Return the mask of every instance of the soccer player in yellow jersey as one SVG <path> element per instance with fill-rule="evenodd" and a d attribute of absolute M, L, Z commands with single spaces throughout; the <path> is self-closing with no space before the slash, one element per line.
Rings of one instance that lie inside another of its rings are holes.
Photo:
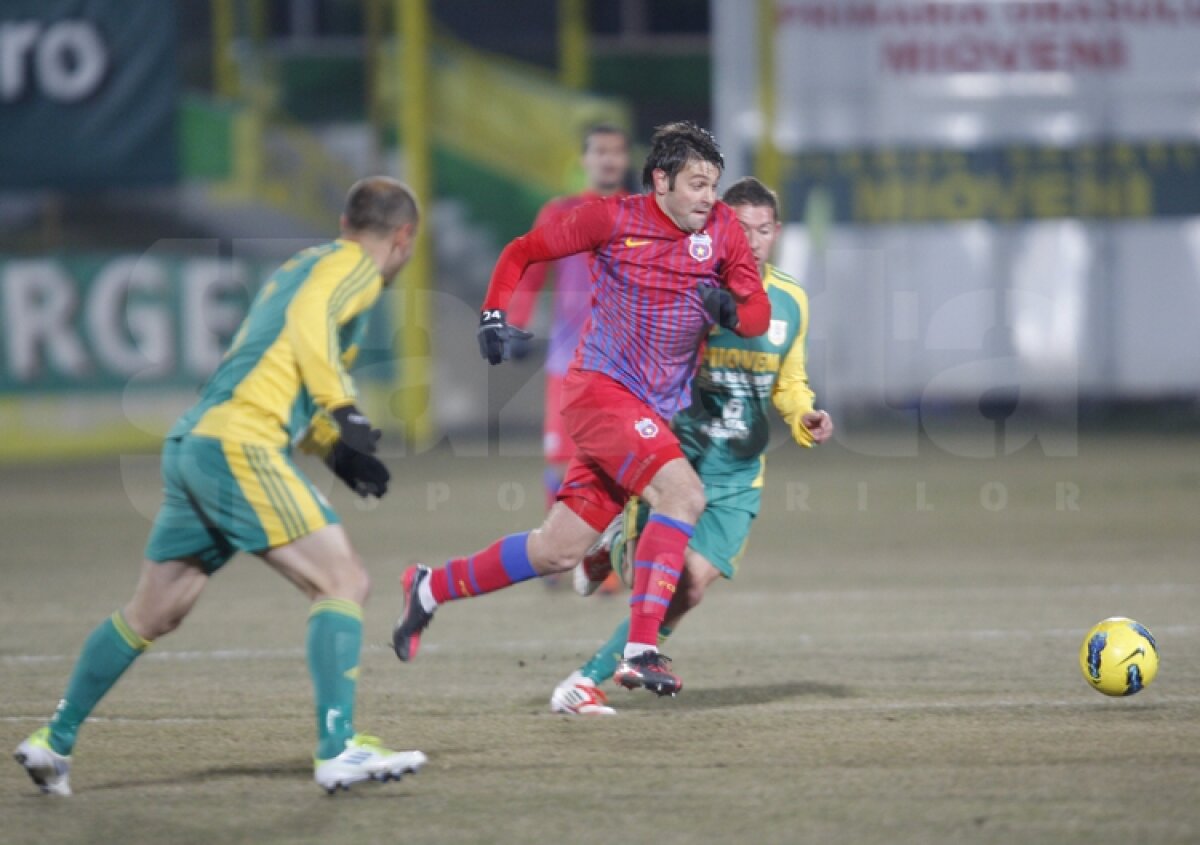
<path fill-rule="evenodd" d="M 175 629 L 189 613 L 210 577 L 238 551 L 254 553 L 302 590 L 313 602 L 308 618 L 307 657 L 315 694 L 318 737 L 314 779 L 329 792 L 369 779 L 385 781 L 419 769 L 427 759 L 420 751 L 392 752 L 372 737 L 354 733 L 353 714 L 368 576 L 336 514 L 291 460 L 292 445 L 323 455 L 330 468 L 360 496 L 384 496 L 390 475 L 374 453 L 380 433 L 355 406 L 355 388 L 346 370 L 357 352 L 371 306 L 410 257 L 419 221 L 415 198 L 403 184 L 384 176 L 356 182 L 347 195 L 339 240 L 299 252 L 273 274 L 258 293 L 229 350 L 195 404 L 170 430 L 161 454 L 165 497 L 148 540 L 140 578 L 131 600 L 90 634 L 52 720 L 20 744 L 15 756 L 44 793 L 70 795 L 69 767 L 78 729 L 104 695 L 150 643 Z"/>

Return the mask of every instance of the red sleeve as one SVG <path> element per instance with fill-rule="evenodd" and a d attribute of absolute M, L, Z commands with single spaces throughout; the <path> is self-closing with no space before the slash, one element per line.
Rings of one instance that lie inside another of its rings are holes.
<path fill-rule="evenodd" d="M 736 221 L 731 218 L 727 236 L 728 252 L 722 272 L 722 282 L 732 293 L 737 305 L 738 323 L 733 332 L 744 337 L 751 337 L 763 334 L 769 326 L 771 306 L 756 264 L 743 231 Z"/>
<path fill-rule="evenodd" d="M 615 223 L 615 214 L 611 201 L 597 200 L 580 206 L 568 214 L 557 217 L 535 228 L 525 235 L 512 240 L 503 250 L 495 266 L 482 309 L 506 309 L 523 274 L 531 263 L 548 261 L 595 249 L 610 240 Z"/>
<path fill-rule="evenodd" d="M 527 328 L 541 292 L 548 278 L 551 265 L 549 262 L 538 262 L 528 266 L 518 283 L 507 309 L 507 320 L 509 324 L 522 328 Z M 550 200 L 540 210 L 534 222 L 534 229 L 543 225 L 555 217 L 559 200 Z"/>

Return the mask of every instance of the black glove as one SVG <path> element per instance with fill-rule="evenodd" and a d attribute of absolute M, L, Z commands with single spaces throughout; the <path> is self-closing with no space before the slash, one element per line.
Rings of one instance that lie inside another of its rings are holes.
<path fill-rule="evenodd" d="M 352 490 L 361 497 L 374 496 L 381 499 L 386 493 L 391 474 L 384 464 L 375 456 L 357 451 L 338 440 L 334 445 L 326 459 L 326 463 L 330 470 Z"/>
<path fill-rule="evenodd" d="M 514 335 L 510 339 L 510 356 L 512 360 L 521 361 L 528 357 L 532 350 L 532 343 L 531 339 Z"/>
<path fill-rule="evenodd" d="M 382 432 L 372 427 L 368 418 L 352 404 L 335 409 L 330 414 L 338 426 L 340 433 L 339 443 L 352 450 L 367 455 L 374 454 Z"/>
<path fill-rule="evenodd" d="M 527 341 L 533 337 L 532 333 L 515 327 L 510 326 L 506 323 L 504 311 L 499 309 L 483 309 L 477 334 L 481 356 L 494 365 L 511 358 L 514 342 L 519 341 Z"/>
<path fill-rule="evenodd" d="M 705 285 L 699 288 L 703 306 L 715 323 L 725 329 L 735 329 L 738 323 L 736 304 L 731 293 L 724 288 Z"/>

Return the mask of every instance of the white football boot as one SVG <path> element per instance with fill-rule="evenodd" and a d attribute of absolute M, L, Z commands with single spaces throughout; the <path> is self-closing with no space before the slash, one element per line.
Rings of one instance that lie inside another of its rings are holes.
<path fill-rule="evenodd" d="M 561 714 L 591 716 L 616 716 L 616 710 L 607 704 L 607 695 L 590 679 L 576 671 L 556 687 L 550 700 L 550 707 L 552 712 Z"/>
<path fill-rule="evenodd" d="M 378 738 L 361 734 L 357 734 L 346 742 L 345 749 L 334 758 L 315 761 L 314 777 L 318 785 L 332 795 L 339 787 L 346 791 L 353 784 L 368 780 L 380 781 L 399 780 L 406 774 L 417 774 L 427 761 L 426 754 L 416 750 L 395 752 L 383 747 Z"/>
<path fill-rule="evenodd" d="M 582 560 L 573 570 L 573 587 L 578 594 L 585 597 L 592 595 L 604 584 L 613 570 L 611 555 L 614 544 L 621 532 L 624 524 L 623 513 L 613 519 L 585 554 Z"/>
<path fill-rule="evenodd" d="M 14 757 L 44 794 L 67 796 L 72 794 L 69 782 L 70 757 L 59 754 L 52 749 L 49 743 L 49 727 L 43 727 L 35 732 L 17 746 Z"/>

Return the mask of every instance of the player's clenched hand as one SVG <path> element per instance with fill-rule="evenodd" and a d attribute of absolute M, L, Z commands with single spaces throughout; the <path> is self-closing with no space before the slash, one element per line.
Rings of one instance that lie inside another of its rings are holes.
<path fill-rule="evenodd" d="M 818 444 L 826 442 L 833 434 L 834 427 L 830 415 L 824 411 L 815 411 L 804 414 L 801 421 L 811 434 L 814 442 Z"/>
<path fill-rule="evenodd" d="M 505 311 L 498 309 L 484 309 L 481 315 L 477 336 L 482 357 L 494 365 L 509 359 L 512 355 L 514 342 L 530 340 L 533 333 L 507 325 Z"/>
<path fill-rule="evenodd" d="M 374 496 L 379 499 L 385 495 L 390 477 L 390 473 L 382 461 L 372 455 L 359 452 L 341 442 L 337 440 L 325 461 L 332 472 L 360 497 Z"/>
<path fill-rule="evenodd" d="M 700 287 L 699 291 L 704 307 L 714 322 L 723 328 L 734 330 L 738 323 L 737 309 L 736 304 L 731 293 L 724 288 L 705 285 Z"/>
<path fill-rule="evenodd" d="M 512 360 L 518 361 L 522 361 L 527 358 L 530 354 L 532 347 L 531 339 L 514 335 L 510 340 L 510 356 Z"/>
<path fill-rule="evenodd" d="M 330 414 L 338 425 L 340 436 L 339 443 L 352 450 L 367 455 L 374 454 L 382 432 L 372 427 L 368 418 L 352 404 L 333 410 Z"/>

